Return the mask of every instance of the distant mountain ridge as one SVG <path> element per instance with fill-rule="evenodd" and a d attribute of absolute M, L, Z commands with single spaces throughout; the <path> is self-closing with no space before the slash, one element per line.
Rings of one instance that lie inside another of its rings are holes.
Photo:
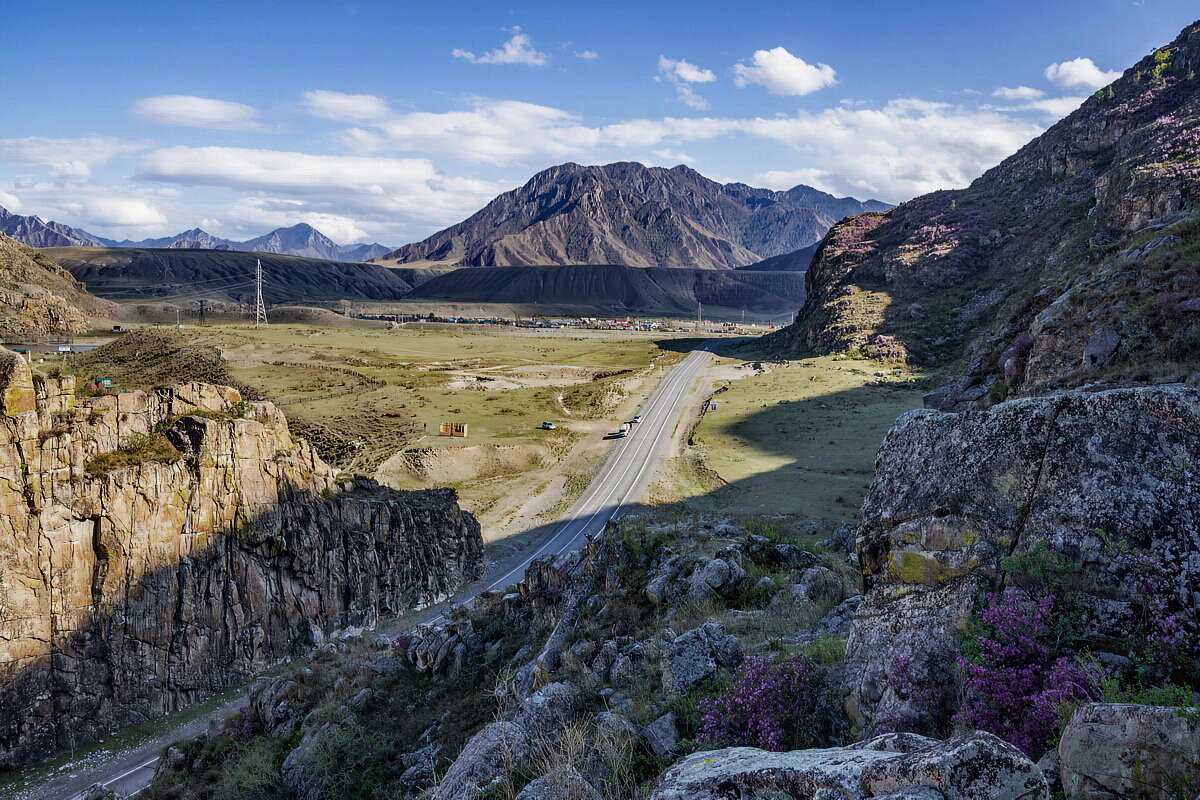
<path fill-rule="evenodd" d="M 463 222 L 383 256 L 397 263 L 434 262 L 467 267 L 560 264 L 621 264 L 629 266 L 734 269 L 818 243 L 831 226 L 848 215 L 887 210 L 892 206 L 878 201 L 836 197 L 804 185 L 782 192 L 736 183 L 720 184 L 683 165 L 670 168 L 650 167 L 634 162 L 620 162 L 600 167 L 567 163 L 540 172 L 522 187 L 503 194 Z"/>
<path fill-rule="evenodd" d="M 51 221 L 47 222 L 36 216 L 25 216 L 13 213 L 0 206 L 0 233 L 30 247 L 95 246 L 104 246 L 104 241 L 84 231 Z"/>
<path fill-rule="evenodd" d="M 391 249 L 379 243 L 359 243 L 339 245 L 306 222 L 277 230 L 243 242 L 218 237 L 198 227 L 167 237 L 119 241 L 96 236 L 85 231 L 52 221 L 47 222 L 36 216 L 21 216 L 0 207 L 0 232 L 30 247 L 109 247 L 124 248 L 233 250 L 299 256 L 336 261 L 365 262 L 386 254 Z"/>

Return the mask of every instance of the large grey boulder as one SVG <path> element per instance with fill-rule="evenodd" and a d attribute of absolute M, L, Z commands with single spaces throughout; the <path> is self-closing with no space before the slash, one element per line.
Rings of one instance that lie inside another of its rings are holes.
<path fill-rule="evenodd" d="M 601 795 L 578 771 L 567 764 L 530 782 L 516 795 L 515 800 L 601 800 Z"/>
<path fill-rule="evenodd" d="M 866 590 L 848 636 L 846 675 L 847 712 L 858 729 L 870 730 L 881 721 L 947 719 L 958 698 L 959 627 L 972 608 L 977 591 L 1000 582 L 1004 556 L 1026 552 L 1040 543 L 1081 562 L 1096 596 L 1084 599 L 1094 612 L 1084 625 L 1095 635 L 1094 649 L 1105 650 L 1112 636 L 1127 628 L 1117 617 L 1128 612 L 1132 582 L 1113 559 L 1099 530 L 1171 565 L 1175 594 L 1185 605 L 1183 617 L 1195 621 L 1199 597 L 1192 589 L 1200 580 L 1200 483 L 1194 476 L 1196 454 L 1200 452 L 1200 392 L 1180 385 L 1092 392 L 1077 392 L 1005 402 L 986 411 L 949 413 L 921 410 L 903 415 L 884 439 L 875 478 L 863 506 L 857 537 Z M 901 664 L 919 684 L 944 690 L 935 708 L 921 709 L 897 693 L 892 677 Z"/>
<path fill-rule="evenodd" d="M 776 753 L 747 747 L 693 753 L 676 763 L 661 776 L 651 795 L 651 800 L 745 800 L 768 797 L 796 800 L 863 800 L 882 797 L 911 800 L 1049 800 L 1049 790 L 1037 767 L 1015 748 L 987 733 L 976 733 L 915 749 L 910 749 L 926 742 L 917 737 L 883 737 L 851 747 L 818 749 Z"/>
<path fill-rule="evenodd" d="M 520 725 L 510 721 L 498 721 L 488 725 L 470 739 L 438 785 L 431 793 L 432 800 L 474 800 L 484 787 L 499 779 L 505 778 L 513 769 L 524 764 L 531 753 L 531 743 L 528 731 Z"/>
<path fill-rule="evenodd" d="M 735 668 L 741 661 L 743 656 L 742 643 L 737 637 L 728 635 L 720 624 L 710 622 L 682 634 L 669 644 L 661 661 L 664 689 L 670 695 L 682 694 L 703 681 L 715 676 L 721 668 Z"/>
<path fill-rule="evenodd" d="M 543 687 L 521 702 L 512 720 L 536 736 L 549 734 L 561 728 L 576 712 L 579 706 L 579 690 L 571 684 L 564 682 L 554 682 Z"/>
<path fill-rule="evenodd" d="M 1193 709 L 1186 715 L 1174 708 L 1125 704 L 1091 703 L 1076 712 L 1064 730 L 1059 747 L 1061 779 L 1064 793 L 1073 800 L 1173 800 L 1176 790 L 1200 784 L 1200 728 Z"/>
<path fill-rule="evenodd" d="M 886 762 L 873 764 L 863 772 L 863 782 L 869 793 L 867 797 L 902 791 L 911 787 L 924 786 L 936 789 L 948 800 L 1049 800 L 1049 787 L 1039 768 L 1015 747 L 990 734 L 977 731 L 941 742 L 930 748 L 902 754 Z"/>

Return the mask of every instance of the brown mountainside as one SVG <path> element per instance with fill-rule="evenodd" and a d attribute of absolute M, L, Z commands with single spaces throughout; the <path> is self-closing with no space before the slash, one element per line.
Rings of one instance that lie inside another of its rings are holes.
<path fill-rule="evenodd" d="M 808 299 L 795 324 L 770 339 L 774 349 L 828 352 L 853 349 L 935 365 L 954 364 L 958 379 L 929 398 L 938 407 L 986 405 L 1014 394 L 1038 394 L 1060 386 L 1107 385 L 1177 379 L 1200 366 L 1200 220 L 1193 214 L 1200 192 L 1200 81 L 1200 24 L 1191 24 L 1173 43 L 1154 51 L 1056 125 L 963 190 L 938 192 L 914 199 L 888 212 L 856 215 L 831 229 L 807 274 Z"/>
<path fill-rule="evenodd" d="M 682 165 L 668 169 L 623 162 L 601 166 L 561 165 L 540 172 L 521 188 L 502 194 L 470 218 L 417 243 L 400 248 L 383 258 L 400 262 L 432 261 L 468 266 L 517 266 L 555 264 L 619 264 L 638 267 L 734 268 L 799 249 L 818 241 L 833 223 L 849 214 L 888 208 L 884 203 L 835 197 L 801 185 L 783 193 L 739 184 L 719 184 Z"/>
<path fill-rule="evenodd" d="M 114 312 L 113 304 L 90 295 L 84 286 L 51 259 L 32 248 L 0 233 L 0 336 L 9 341 L 60 333 L 83 333 L 94 327 L 94 319 Z"/>

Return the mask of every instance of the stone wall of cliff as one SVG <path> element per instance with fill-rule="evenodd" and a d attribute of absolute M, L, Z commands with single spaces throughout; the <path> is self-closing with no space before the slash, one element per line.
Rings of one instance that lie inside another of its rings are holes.
<path fill-rule="evenodd" d="M 230 388 L 192 383 L 148 392 L 76 398 L 74 378 L 34 378 L 20 356 L 0 350 L 0 685 L 0 765 L 20 764 L 187 705 L 339 632 L 370 628 L 382 617 L 439 601 L 482 570 L 482 542 L 477 521 L 459 508 L 452 491 L 402 492 L 340 481 L 304 440 L 292 437 L 284 417 L 271 403 L 245 401 Z M 139 461 L 136 446 L 150 442 L 157 457 Z"/>
<path fill-rule="evenodd" d="M 866 591 L 852 626 L 847 649 L 847 711 L 859 730 L 867 730 L 882 719 L 948 719 L 959 704 L 960 633 L 980 591 L 1010 584 L 1003 559 L 1041 547 L 1064 555 L 1084 569 L 1080 628 L 1091 653 L 1117 652 L 1130 636 L 1136 599 L 1128 563 L 1113 552 L 1116 543 L 1168 566 L 1170 606 L 1182 610 L 1191 636 L 1200 630 L 1200 533 L 1200 480 L 1195 459 L 1200 451 L 1200 392 L 1179 385 L 1063 394 L 1005 402 L 989 410 L 954 413 L 920 410 L 902 416 L 883 443 L 876 476 L 861 512 L 857 543 Z M 903 667 L 921 686 L 937 687 L 942 709 L 918 708 L 894 676 Z"/>

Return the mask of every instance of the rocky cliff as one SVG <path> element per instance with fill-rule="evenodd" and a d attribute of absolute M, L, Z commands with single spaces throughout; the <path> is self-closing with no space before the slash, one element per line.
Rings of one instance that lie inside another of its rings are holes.
<path fill-rule="evenodd" d="M 1200 450 L 1200 391 L 1176 386 L 1062 394 L 1009 401 L 986 411 L 947 413 L 928 410 L 909 412 L 890 431 L 879 454 L 878 471 L 861 513 L 857 539 L 866 592 L 850 633 L 847 650 L 847 712 L 857 728 L 867 731 L 882 721 L 908 720 L 916 727 L 945 725 L 962 702 L 962 631 L 982 592 L 1020 584 L 1005 566 L 1007 558 L 1037 551 L 1060 554 L 1083 571 L 1074 579 L 1082 589 L 1072 611 L 1079 634 L 1075 649 L 1111 655 L 1112 664 L 1123 664 L 1135 642 L 1135 621 L 1147 615 L 1179 619 L 1180 636 L 1195 637 L 1200 629 L 1195 587 L 1200 579 L 1200 489 L 1195 459 Z M 1139 565 L 1162 564 L 1156 610 L 1147 612 Z M 909 682 L 934 688 L 934 696 L 904 691 Z"/>
<path fill-rule="evenodd" d="M 1200 223 L 1192 212 L 1200 199 L 1200 77 L 1200 24 L 1192 24 L 1172 43 L 1153 52 L 1051 129 L 964 189 L 921 196 L 888 212 L 855 216 L 834 227 L 825 239 L 808 274 L 808 300 L 796 323 L 771 341 L 780 350 L 813 349 L 822 352 L 858 349 L 877 355 L 952 367 L 959 379 L 930 399 L 938 408 L 975 407 L 1003 399 L 1099 381 L 1119 385 L 1194 371 L 1200 361 L 1200 278 L 1194 266 Z"/>
<path fill-rule="evenodd" d="M 87 332 L 96 326 L 99 319 L 115 312 L 115 306 L 89 294 L 84 286 L 53 261 L 35 250 L 0 233 L 0 340 L 19 341 L 57 334 L 71 334 Z"/>
<path fill-rule="evenodd" d="M 616 264 L 637 267 L 683 267 L 727 270 L 802 248 L 819 240 L 834 222 L 849 214 L 888 208 L 884 203 L 835 197 L 801 185 L 783 193 L 739 184 L 719 184 L 682 165 L 668 169 L 623 162 L 602 166 L 560 165 L 536 174 L 526 185 L 501 195 L 465 221 L 383 257 L 400 263 L 429 261 L 468 266 L 516 266 L 558 264 Z"/>
<path fill-rule="evenodd" d="M 0 427 L 0 696 L 0 766 L 23 763 L 184 706 L 340 632 L 370 628 L 382 617 L 435 602 L 480 573 L 482 543 L 477 522 L 458 508 L 452 491 L 398 492 L 339 480 L 303 440 L 291 437 L 284 416 L 269 403 L 243 401 L 233 389 L 196 383 L 148 392 L 77 398 L 74 378 L 34 378 L 20 356 L 0 350 L 3 387 Z"/>

